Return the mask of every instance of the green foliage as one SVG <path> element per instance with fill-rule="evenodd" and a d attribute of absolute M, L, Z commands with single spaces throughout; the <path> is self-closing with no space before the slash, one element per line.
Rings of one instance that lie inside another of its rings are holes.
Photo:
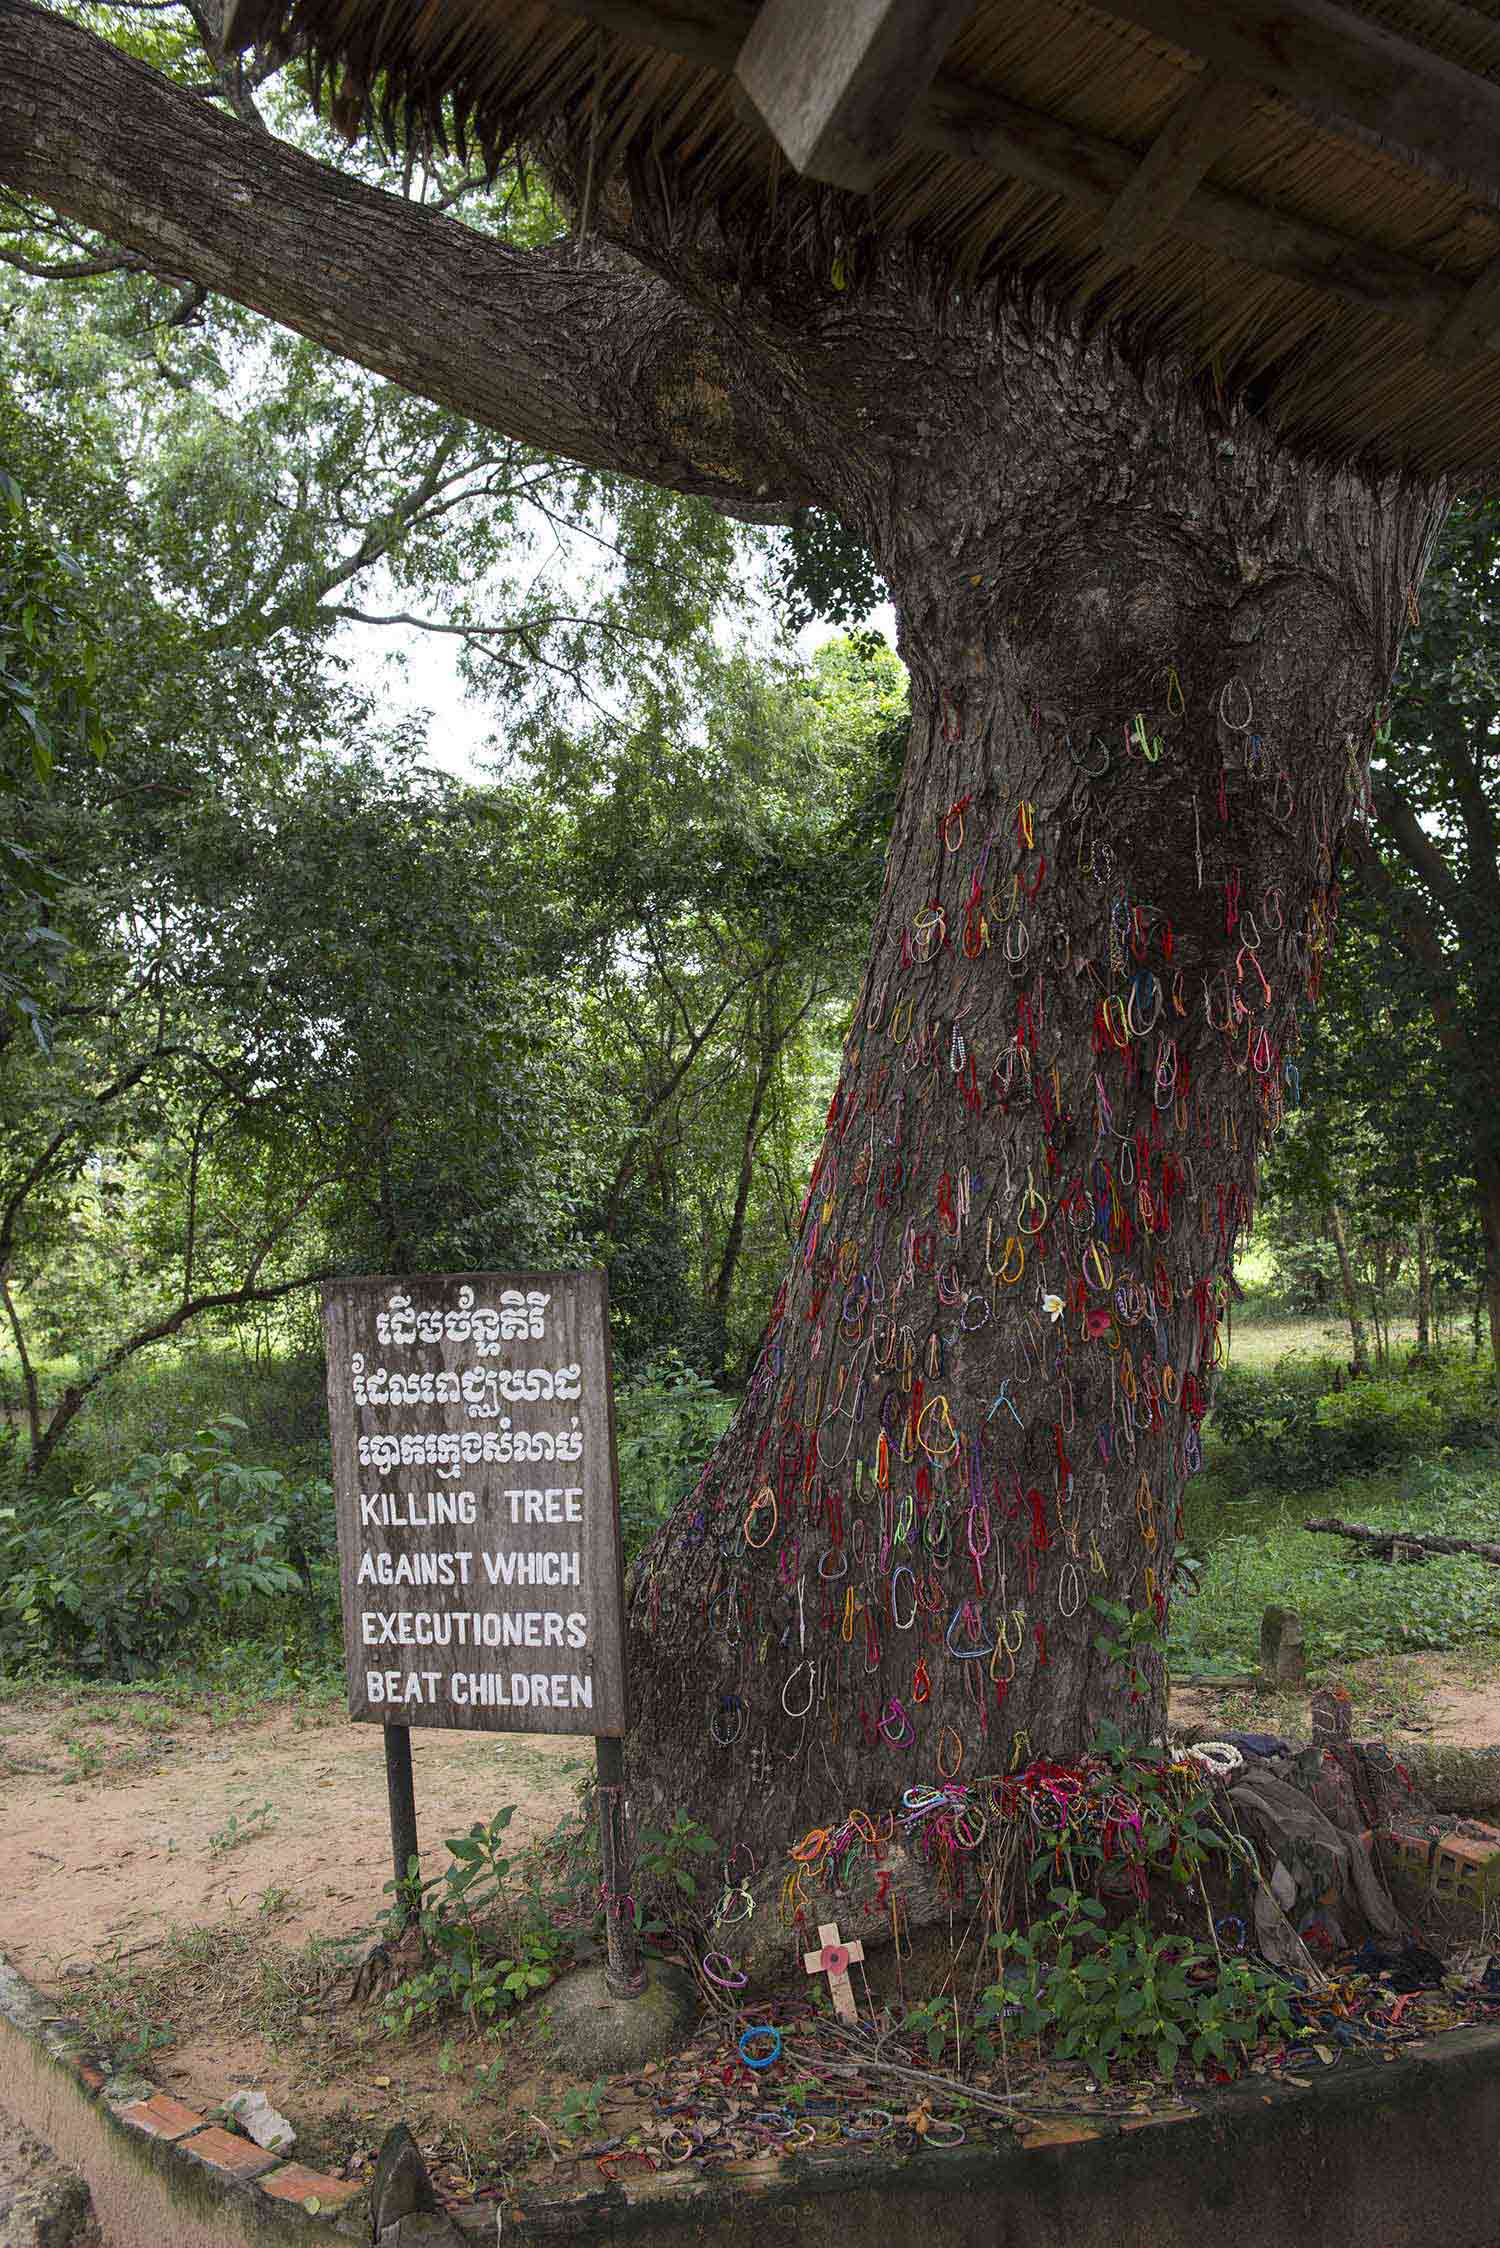
<path fill-rule="evenodd" d="M 1419 1565 L 1396 1566 L 1358 1558 L 1343 1541 L 1300 1529 L 1309 1507 L 1271 1489 L 1208 1512 L 1204 1494 L 1190 1494 L 1186 1509 L 1187 1535 L 1207 1547 L 1199 1595 L 1172 1608 L 1171 1641 L 1174 1665 L 1253 1666 L 1264 1607 L 1277 1603 L 1293 1606 L 1304 1621 L 1310 1662 L 1316 1666 L 1396 1651 L 1458 1647 L 1492 1638 L 1496 1627 L 1496 1570 L 1474 1555 L 1433 1555 Z M 1396 1477 L 1334 1486 L 1318 1495 L 1318 1508 L 1379 1527 L 1500 1540 L 1500 1468 L 1483 1454 L 1411 1463 Z"/>
<path fill-rule="evenodd" d="M 731 1399 L 673 1353 L 645 1367 L 617 1391 L 616 1404 L 622 1534 L 626 1563 L 633 1560 L 681 1498 L 691 1490 L 704 1463 L 728 1425 L 733 1408 Z"/>
<path fill-rule="evenodd" d="M 633 1875 L 637 1889 L 635 1916 L 638 1931 L 651 1934 L 663 1934 L 684 1912 L 702 1903 L 704 1893 L 701 1877 L 705 1870 L 705 1861 L 718 1855 L 718 1845 L 704 1827 L 685 1810 L 678 1808 L 666 1829 L 645 1828 L 637 1835 Z"/>
<path fill-rule="evenodd" d="M 1348 854 L 1340 939 L 1299 1063 L 1305 1102 L 1266 1166 L 1272 1220 L 1283 1233 L 1304 1238 L 1321 1230 L 1331 1203 L 1342 1203 L 1378 1346 L 1385 1314 L 1380 1300 L 1403 1265 L 1409 1270 L 1414 1229 L 1422 1223 L 1438 1282 L 1470 1292 L 1483 1279 L 1485 1206 L 1500 1158 L 1500 888 L 1497 884 L 1500 788 L 1495 742 L 1500 720 L 1500 505 L 1483 498 L 1459 503 L 1446 519 L 1407 631 L 1390 709 L 1372 748 L 1372 841 Z"/>
<path fill-rule="evenodd" d="M 888 595 L 865 545 L 827 515 L 809 509 L 778 537 L 779 583 L 776 596 L 789 632 L 795 633 L 821 618 L 845 628 L 858 628 Z"/>
<path fill-rule="evenodd" d="M 320 1352 L 295 1350 L 273 1329 L 268 1343 L 246 1330 L 241 1340 L 203 1341 L 193 1348 L 142 1355 L 115 1369 L 100 1386 L 89 1410 L 75 1422 L 43 1481 L 59 1503 L 73 1488 L 114 1482 L 140 1452 L 176 1450 L 210 1422 L 238 1419 L 246 1425 L 238 1451 L 299 1484 L 328 1479 L 329 1460 L 325 1369 Z M 49 1388 L 76 1376 L 78 1360 L 66 1356 L 42 1367 Z M 0 1398 L 13 1416 L 22 1410 L 21 1391 L 12 1374 Z"/>
<path fill-rule="evenodd" d="M 473 2030 L 492 2025 L 555 1980 L 559 1964 L 573 1945 L 553 1924 L 544 1901 L 532 1890 L 517 1896 L 512 1878 L 515 1868 L 502 1843 L 515 1807 L 503 1806 L 487 1824 L 476 1822 L 466 1835 L 446 1842 L 451 1862 L 438 1876 L 422 1880 L 419 1860 L 412 1858 L 393 1911 L 392 1934 L 397 1933 L 413 1912 L 423 1940 L 426 1965 L 394 1988 L 382 2012 L 382 2026 L 390 2033 L 407 2033 L 417 2024 L 460 2012 Z"/>
<path fill-rule="evenodd" d="M 51 1003 L 62 977 L 69 939 L 57 924 L 59 909 L 66 910 L 66 886 L 57 868 L 29 831 L 20 808 L 80 756 L 101 757 L 106 743 L 98 705 L 98 647 L 88 621 L 81 569 L 74 555 L 43 530 L 17 479 L 4 466 L 9 413 L 0 399 L 0 806 L 0 1016 L 24 1017 L 42 1048 L 49 1042 Z"/>
<path fill-rule="evenodd" d="M 1449 1446 L 1472 1445 L 1500 1433 L 1500 1389 L 1493 1371 L 1470 1363 L 1440 1360 L 1332 1389 L 1327 1361 L 1285 1359 L 1265 1373 L 1230 1365 L 1220 1378 L 1210 1425 L 1209 1463 L 1225 1491 L 1279 1489 L 1306 1493 Z"/>
<path fill-rule="evenodd" d="M 331 1535 L 331 1493 L 324 1483 L 293 1487 L 277 1470 L 244 1466 L 233 1454 L 242 1423 L 223 1419 L 172 1451 L 140 1453 L 117 1480 L 78 1493 L 64 1506 L 33 1490 L 17 1490 L 0 1513 L 0 1552 L 5 1574 L 0 1596 L 0 1651 L 11 1668 L 23 1660 L 64 1661 L 85 1675 L 137 1677 L 208 1634 L 244 1626 L 305 1585 L 294 1559 L 313 1535 Z"/>
<path fill-rule="evenodd" d="M 982 2058 L 995 2058 L 999 2020 L 1008 2015 L 1020 2037 L 1039 2039 L 1057 2058 L 1081 2061 L 1099 2082 L 1148 2071 L 1170 2078 L 1185 2064 L 1199 2069 L 1210 2063 L 1233 2075 L 1243 2066 L 1247 2047 L 1276 2030 L 1289 2034 L 1293 2024 L 1282 1984 L 1256 1961 L 1228 1958 L 1172 1934 L 1154 1935 L 1142 1919 L 1108 1927 L 1104 1909 L 1096 1900 L 1055 1888 L 1051 1915 L 1025 1930 L 1003 1930 L 991 1939 L 998 1951 L 1001 1975 L 984 1993 L 977 2018 Z"/>
<path fill-rule="evenodd" d="M 597 2137 L 600 2130 L 603 2105 L 611 2089 L 609 2078 L 599 2078 L 586 2085 L 574 2083 L 566 2087 L 554 2112 L 553 2119 L 560 2136 L 569 2142 Z"/>

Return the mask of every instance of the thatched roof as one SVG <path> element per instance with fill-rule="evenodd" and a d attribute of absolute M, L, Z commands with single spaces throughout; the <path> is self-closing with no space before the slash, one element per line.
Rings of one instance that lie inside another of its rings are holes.
<path fill-rule="evenodd" d="M 964 286 L 1014 272 L 1097 315 L 1123 321 L 1145 347 L 1176 351 L 1244 390 L 1287 432 L 1331 452 L 1500 479 L 1500 22 L 1445 0 L 1119 0 L 1109 9 L 1072 0 L 987 0 L 946 8 L 957 28 L 935 74 L 915 72 L 885 145 L 873 145 L 868 193 L 801 182 L 734 71 L 759 9 L 747 0 L 238 0 L 232 37 L 304 47 L 320 66 L 341 108 L 367 104 L 431 132 L 472 132 L 492 155 L 560 129 L 587 141 L 598 181 L 622 163 L 647 163 L 679 196 L 715 203 L 738 225 L 827 244 L 830 224 L 849 247 L 902 236 Z M 942 18 L 932 0 L 885 0 L 887 13 Z M 816 16 L 831 0 L 795 0 Z"/>

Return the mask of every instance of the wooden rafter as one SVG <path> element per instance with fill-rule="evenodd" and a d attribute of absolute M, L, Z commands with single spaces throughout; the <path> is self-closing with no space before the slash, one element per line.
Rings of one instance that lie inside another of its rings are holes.
<path fill-rule="evenodd" d="M 1429 353 L 1437 364 L 1456 369 L 1468 364 L 1493 345 L 1500 332 L 1500 259 L 1492 263 L 1470 286 L 1449 316 L 1442 322 L 1430 340 Z"/>
<path fill-rule="evenodd" d="M 1103 248 L 1126 261 L 1137 261 L 1171 230 L 1254 97 L 1246 82 L 1207 69 L 1181 100 L 1134 174 L 1106 214 L 1100 237 Z"/>
<path fill-rule="evenodd" d="M 1242 77 L 1295 105 L 1331 130 L 1374 135 L 1397 157 L 1500 194 L 1500 86 L 1330 0 L 1176 0 L 1094 0 L 1102 12 L 1133 23 L 1217 68 Z"/>
<path fill-rule="evenodd" d="M 1329 227 L 1184 177 L 1191 166 L 1170 163 L 1164 152 L 1157 166 L 1174 174 L 1170 231 L 1256 270 L 1288 279 L 1365 311 L 1380 311 L 1417 330 L 1431 354 L 1449 365 L 1500 347 L 1500 274 L 1489 272 L 1467 285 L 1407 254 L 1355 239 Z M 1064 198 L 1096 215 L 1103 228 L 1150 195 L 1137 184 L 1153 157 L 940 72 L 906 117 L 900 148 L 980 165 Z M 742 47 L 756 19 L 755 0 L 555 0 L 558 12 L 596 25 L 632 42 L 715 70 L 731 80 Z M 1177 22 L 1185 45 L 1189 18 L 1212 26 L 1228 15 L 1214 0 L 1109 0 L 1111 14 Z M 1246 0 L 1244 11 L 1258 22 L 1282 15 L 1295 27 L 1313 14 L 1337 18 L 1339 32 L 1372 28 L 1317 0 Z M 1216 73 L 1243 77 L 1271 92 L 1300 99 L 1309 62 L 1299 60 L 1295 85 L 1270 84 L 1264 55 L 1257 70 L 1236 69 L 1236 58 L 1213 56 Z M 1185 118 L 1180 136 L 1200 161 L 1204 144 Z M 239 0 L 235 37 L 250 10 L 263 11 L 269 0 Z M 1500 90 L 1459 71 L 1464 78 L 1500 104 Z M 1498 131 L 1491 163 L 1500 192 L 1500 135 Z"/>
<path fill-rule="evenodd" d="M 945 54 L 977 0 L 764 0 L 736 61 L 736 76 L 788 159 L 804 175 L 851 190 L 869 191 L 892 161 L 905 121 L 932 81 Z"/>

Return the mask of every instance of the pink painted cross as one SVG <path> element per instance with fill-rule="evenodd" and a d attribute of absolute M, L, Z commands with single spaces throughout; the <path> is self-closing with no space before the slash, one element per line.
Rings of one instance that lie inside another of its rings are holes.
<path fill-rule="evenodd" d="M 817 1930 L 821 1949 L 804 1953 L 804 1968 L 809 1976 L 823 1973 L 828 1976 L 830 1993 L 835 2014 L 844 2022 L 857 2026 L 858 2015 L 848 1971 L 851 1964 L 863 1962 L 863 1945 L 857 1938 L 845 1944 L 840 1938 L 837 1923 L 821 1924 Z"/>

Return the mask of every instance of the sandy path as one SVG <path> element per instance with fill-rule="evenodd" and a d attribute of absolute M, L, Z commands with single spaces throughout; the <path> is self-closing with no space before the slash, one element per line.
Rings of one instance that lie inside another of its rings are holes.
<path fill-rule="evenodd" d="M 382 1742 L 378 1727 L 350 1724 L 338 1710 L 278 1709 L 234 1722 L 163 1707 L 107 1715 L 63 1693 L 0 1704 L 0 1944 L 24 1971 L 48 1982 L 114 1952 L 147 1960 L 172 1928 L 212 1926 L 273 1900 L 278 1941 L 351 1935 L 367 1927 L 382 1909 L 390 1865 Z M 418 1729 L 412 1735 L 419 1831 L 428 1873 L 447 1862 L 442 1842 L 509 1803 L 516 1808 L 509 1838 L 520 1845 L 549 1830 L 571 1808 L 576 1784 L 592 1765 L 588 1738 L 443 1733 Z M 1422 1697 L 1421 1722 L 1409 1728 L 1361 1665 L 1351 1668 L 1357 1718 L 1387 1737 L 1480 1746 L 1500 1742 L 1500 1677 L 1480 1677 L 1453 1658 L 1417 1655 L 1401 1666 Z M 1180 1723 L 1295 1725 L 1306 1714 L 1305 1696 L 1269 1707 L 1212 1688 L 1185 1686 L 1172 1694 L 1172 1715 Z"/>
<path fill-rule="evenodd" d="M 1475 1748 L 1500 1745 L 1500 1675 L 1482 1675 L 1467 1667 L 1461 1658 L 1426 1653 L 1400 1659 L 1399 1669 L 1408 1696 L 1415 1696 L 1416 1710 L 1404 1706 L 1404 1696 L 1392 1693 L 1388 1667 L 1378 1662 L 1352 1665 L 1342 1675 L 1354 1698 L 1355 1736 L 1376 1735 L 1396 1744 L 1403 1740 Z M 1225 1723 L 1226 1729 L 1283 1730 L 1300 1722 L 1306 1728 L 1308 1694 L 1266 1698 L 1235 1693 L 1216 1686 L 1186 1684 L 1172 1688 L 1170 1718 L 1177 1725 Z"/>
<path fill-rule="evenodd" d="M 101 1954 L 152 1949 L 173 1926 L 217 1924 L 239 1909 L 254 1913 L 268 1892 L 286 1891 L 287 1909 L 276 1924 L 282 1940 L 346 1934 L 367 1926 L 383 1905 L 382 1886 L 391 1873 L 382 1740 L 377 1728 L 286 1711 L 224 1730 L 199 1717 L 173 1717 L 170 1739 L 142 1742 L 128 1727 L 80 1725 L 77 1711 L 0 1707 L 0 1942 L 23 1971 L 49 1980 Z M 551 1827 L 571 1806 L 574 1786 L 592 1763 L 592 1742 L 573 1737 L 452 1735 L 433 1731 L 413 1732 L 415 1788 L 425 1871 L 445 1863 L 442 1841 L 511 1802 L 516 1812 L 509 1838 L 522 1843 Z M 250 1824 L 249 1838 L 223 1847 L 231 1819 Z M 86 1766 L 102 1755 L 102 1769 L 79 1772 L 79 1741 Z"/>

